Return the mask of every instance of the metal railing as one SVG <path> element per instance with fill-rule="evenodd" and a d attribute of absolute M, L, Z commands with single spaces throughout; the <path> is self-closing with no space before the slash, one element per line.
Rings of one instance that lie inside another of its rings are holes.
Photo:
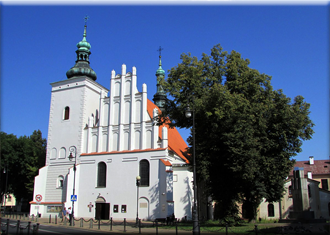
<path fill-rule="evenodd" d="M 38 234 L 39 227 L 39 223 L 33 224 L 31 227 L 31 221 L 28 221 L 26 226 L 22 225 L 20 220 L 17 220 L 16 224 L 14 223 L 10 223 L 10 219 L 6 219 L 6 222 L 3 222 L 2 218 L 0 223 L 1 225 L 1 235 L 5 235 L 9 234 L 9 229 L 12 228 L 16 228 L 16 233 L 14 234 L 34 234 Z M 10 233 L 13 234 L 13 232 Z"/>
<path fill-rule="evenodd" d="M 126 218 L 119 220 L 114 220 L 112 217 L 108 220 L 96 220 L 92 218 L 87 219 L 83 218 L 73 218 L 73 226 L 84 228 L 103 230 L 113 231 L 114 227 L 118 231 L 127 232 L 128 228 L 132 231 L 132 229 L 137 229 L 139 234 L 141 234 L 143 230 L 147 228 L 146 232 L 150 233 L 151 232 L 158 235 L 160 228 L 167 228 L 171 234 L 179 235 L 181 231 L 192 231 L 191 221 L 184 220 L 180 221 L 175 220 L 173 221 L 144 221 L 138 220 L 138 223 L 131 221 L 127 221 Z M 37 234 L 39 229 L 38 216 L 30 216 L 26 214 L 17 214 L 13 215 L 7 214 L 8 218 L 5 223 L 1 223 L 2 234 L 6 234 L 10 227 L 13 228 L 17 228 L 16 234 Z M 267 227 L 261 224 L 254 224 L 249 231 L 246 231 L 247 234 L 254 235 L 259 235 L 278 234 L 282 235 L 289 234 L 314 234 L 310 226 L 305 226 L 301 224 L 284 225 L 272 226 Z M 211 232 L 224 234 L 238 235 L 241 233 L 235 232 L 235 226 L 231 227 L 228 223 L 211 224 L 200 222 L 201 234 Z M 50 215 L 48 221 L 50 223 L 61 224 L 65 226 L 70 226 L 70 220 L 66 217 L 59 219 L 57 215 L 53 216 Z M 323 231 L 319 230 L 317 234 L 329 234 L 326 230 Z M 17 222 L 10 224 L 9 219 L 13 219 L 18 218 Z M 25 220 L 28 221 L 26 226 L 22 226 L 21 221 Z M 33 220 L 37 224 L 32 225 Z"/>

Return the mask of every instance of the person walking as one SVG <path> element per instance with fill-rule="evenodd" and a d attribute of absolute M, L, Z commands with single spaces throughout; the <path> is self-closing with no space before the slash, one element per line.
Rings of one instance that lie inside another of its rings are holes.
<path fill-rule="evenodd" d="M 65 206 L 62 211 L 62 221 L 61 222 L 65 221 L 64 220 L 64 218 L 66 218 L 67 211 Z"/>
<path fill-rule="evenodd" d="M 72 212 L 71 207 L 69 207 L 67 213 L 69 216 L 69 221 L 71 227 L 72 225 L 72 218 L 73 220 L 72 216 Z"/>

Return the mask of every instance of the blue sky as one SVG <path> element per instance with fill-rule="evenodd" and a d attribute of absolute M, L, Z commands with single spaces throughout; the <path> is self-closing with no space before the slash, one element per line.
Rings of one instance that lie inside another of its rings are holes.
<path fill-rule="evenodd" d="M 51 87 L 50 83 L 66 79 L 66 73 L 75 63 L 76 44 L 82 39 L 85 15 L 89 16 L 87 31 L 87 40 L 92 46 L 90 60 L 91 66 L 97 74 L 97 82 L 109 89 L 111 69 L 120 74 L 122 64 L 127 64 L 127 70 L 131 71 L 132 66 L 137 66 L 138 90 L 142 91 L 142 84 L 146 83 L 148 87 L 148 98 L 152 99 L 156 89 L 156 80 L 155 73 L 158 68 L 158 47 L 162 46 L 162 67 L 166 71 L 180 63 L 180 54 L 189 52 L 200 58 L 203 52 L 209 54 L 212 47 L 219 43 L 228 52 L 235 50 L 251 61 L 249 66 L 271 76 L 273 89 L 283 89 L 284 94 L 292 98 L 301 94 L 311 106 L 311 118 L 315 124 L 313 140 L 305 141 L 302 147 L 303 151 L 297 155 L 296 160 L 307 160 L 309 156 L 314 156 L 316 160 L 329 158 L 329 65 L 328 14 L 329 6 L 325 4 L 265 5 L 260 4 L 255 5 L 251 4 L 177 5 L 117 5 L 113 4 L 101 5 L 2 5 L 1 10 L 1 130 L 19 136 L 32 134 L 33 130 L 40 129 L 47 139 Z M 185 140 L 188 136 L 190 131 L 180 130 Z"/>

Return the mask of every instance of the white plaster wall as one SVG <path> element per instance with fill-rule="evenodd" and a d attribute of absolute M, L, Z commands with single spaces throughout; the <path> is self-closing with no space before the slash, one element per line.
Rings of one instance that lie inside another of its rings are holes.
<path fill-rule="evenodd" d="M 71 195 L 73 195 L 74 174 L 73 166 L 72 164 L 68 171 L 67 180 L 66 195 L 65 206 L 68 210 L 69 207 L 73 207 L 73 204 L 71 200 Z M 81 166 L 80 164 L 76 166 L 75 188 L 75 195 L 77 195 L 77 200 L 78 201 L 74 202 L 74 215 L 76 218 L 79 213 L 79 205 L 78 207 L 79 200 L 81 200 L 80 196 L 84 196 L 83 195 L 79 195 L 78 197 L 78 191 L 79 193 L 81 178 L 80 180 L 81 174 Z M 86 207 L 87 209 L 87 204 Z"/>
<path fill-rule="evenodd" d="M 78 154 L 82 152 L 84 142 L 83 141 L 83 130 L 88 121 L 88 119 L 93 113 L 96 120 L 96 112 L 100 113 L 100 100 L 104 94 L 105 94 L 109 91 L 94 81 L 85 77 L 81 78 L 69 79 L 60 82 L 52 83 L 52 93 L 48 135 L 47 154 L 46 164 L 48 165 L 51 161 L 55 161 L 59 158 L 57 156 L 55 160 L 50 160 L 50 155 L 51 149 L 56 148 L 58 155 L 61 148 L 65 148 L 65 159 L 68 155 L 69 151 L 69 147 L 73 145 L 77 147 Z M 70 107 L 70 115 L 69 120 L 63 120 L 64 109 L 66 106 Z"/>
<path fill-rule="evenodd" d="M 150 165 L 150 183 L 149 187 L 139 187 L 139 197 L 147 199 L 150 203 L 149 208 L 151 216 L 159 209 L 159 182 L 160 178 L 159 165 L 159 159 L 165 159 L 167 152 L 166 150 L 159 151 L 135 152 L 124 154 L 84 155 L 80 157 L 81 163 L 77 168 L 77 178 L 80 178 L 80 182 L 81 184 L 79 188 L 76 187 L 76 192 L 78 196 L 78 200 L 75 204 L 75 213 L 76 217 L 87 217 L 94 218 L 95 214 L 95 202 L 98 196 L 104 197 L 107 203 L 110 203 L 110 217 L 117 218 L 136 219 L 137 197 L 136 176 L 139 175 L 139 164 L 140 160 L 147 159 Z M 100 188 L 96 187 L 97 183 L 97 166 L 99 162 L 105 162 L 107 165 L 107 188 Z M 72 177 L 70 173 L 68 180 L 68 196 L 72 194 Z M 121 213 L 120 209 L 121 205 L 127 205 L 127 213 Z M 113 205 L 119 205 L 119 213 L 113 213 Z M 94 206 L 90 213 L 87 206 L 91 201 Z"/>
<path fill-rule="evenodd" d="M 263 199 L 263 200 L 259 207 L 259 214 L 258 212 L 259 218 L 267 220 L 272 220 L 279 219 L 280 217 L 279 207 L 279 203 L 277 202 L 270 203 L 265 200 L 267 199 Z M 274 206 L 274 216 L 269 217 L 268 214 L 268 206 L 269 204 L 273 204 Z"/>
<path fill-rule="evenodd" d="M 174 191 L 173 189 L 174 209 L 175 217 L 181 219 L 187 216 L 187 219 L 192 219 L 193 194 L 193 187 L 192 183 L 193 179 L 193 173 L 189 171 L 187 166 L 183 166 L 185 167 L 173 167 L 173 185 Z"/>
<path fill-rule="evenodd" d="M 33 197 L 33 201 L 35 201 L 35 197 L 39 194 L 42 195 L 43 199 L 41 202 L 44 202 L 45 190 L 47 188 L 45 188 L 47 176 L 48 166 L 44 166 L 44 167 L 39 169 L 39 173 L 35 178 L 34 188 Z M 31 204 L 30 208 L 30 212 L 31 216 L 32 214 L 36 215 L 37 214 L 37 210 L 36 206 L 39 206 L 36 204 Z M 40 212 L 40 209 L 39 210 Z"/>

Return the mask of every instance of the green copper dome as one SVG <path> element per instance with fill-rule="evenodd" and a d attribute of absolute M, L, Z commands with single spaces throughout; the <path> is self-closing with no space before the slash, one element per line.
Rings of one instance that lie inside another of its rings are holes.
<path fill-rule="evenodd" d="M 157 84 L 157 91 L 154 96 L 153 100 L 155 104 L 159 107 L 159 108 L 163 113 L 165 110 L 165 105 L 167 98 L 166 99 L 166 94 L 161 84 L 160 85 L 161 80 L 165 78 L 165 72 L 162 68 L 161 59 L 161 55 L 159 55 L 159 67 L 157 71 L 156 70 Z M 161 53 L 161 46 L 159 50 Z"/>
<path fill-rule="evenodd" d="M 84 31 L 83 38 L 77 45 L 78 49 L 76 51 L 77 57 L 76 64 L 69 70 L 68 70 L 66 74 L 68 79 L 80 76 L 86 76 L 94 80 L 94 82 L 97 78 L 97 76 L 95 72 L 90 66 L 89 57 L 91 53 L 90 51 L 91 45 L 87 42 L 86 37 L 86 33 L 87 25 L 84 26 Z"/>
<path fill-rule="evenodd" d="M 156 75 L 157 77 L 161 75 L 161 76 L 165 76 L 165 72 L 162 68 L 161 60 L 161 56 L 159 56 L 159 67 L 157 71 L 156 70 Z"/>
<path fill-rule="evenodd" d="M 85 24 L 83 38 L 79 43 L 77 43 L 78 50 L 81 50 L 88 51 L 92 48 L 91 47 L 90 43 L 87 42 L 86 37 L 86 30 L 87 26 Z"/>

